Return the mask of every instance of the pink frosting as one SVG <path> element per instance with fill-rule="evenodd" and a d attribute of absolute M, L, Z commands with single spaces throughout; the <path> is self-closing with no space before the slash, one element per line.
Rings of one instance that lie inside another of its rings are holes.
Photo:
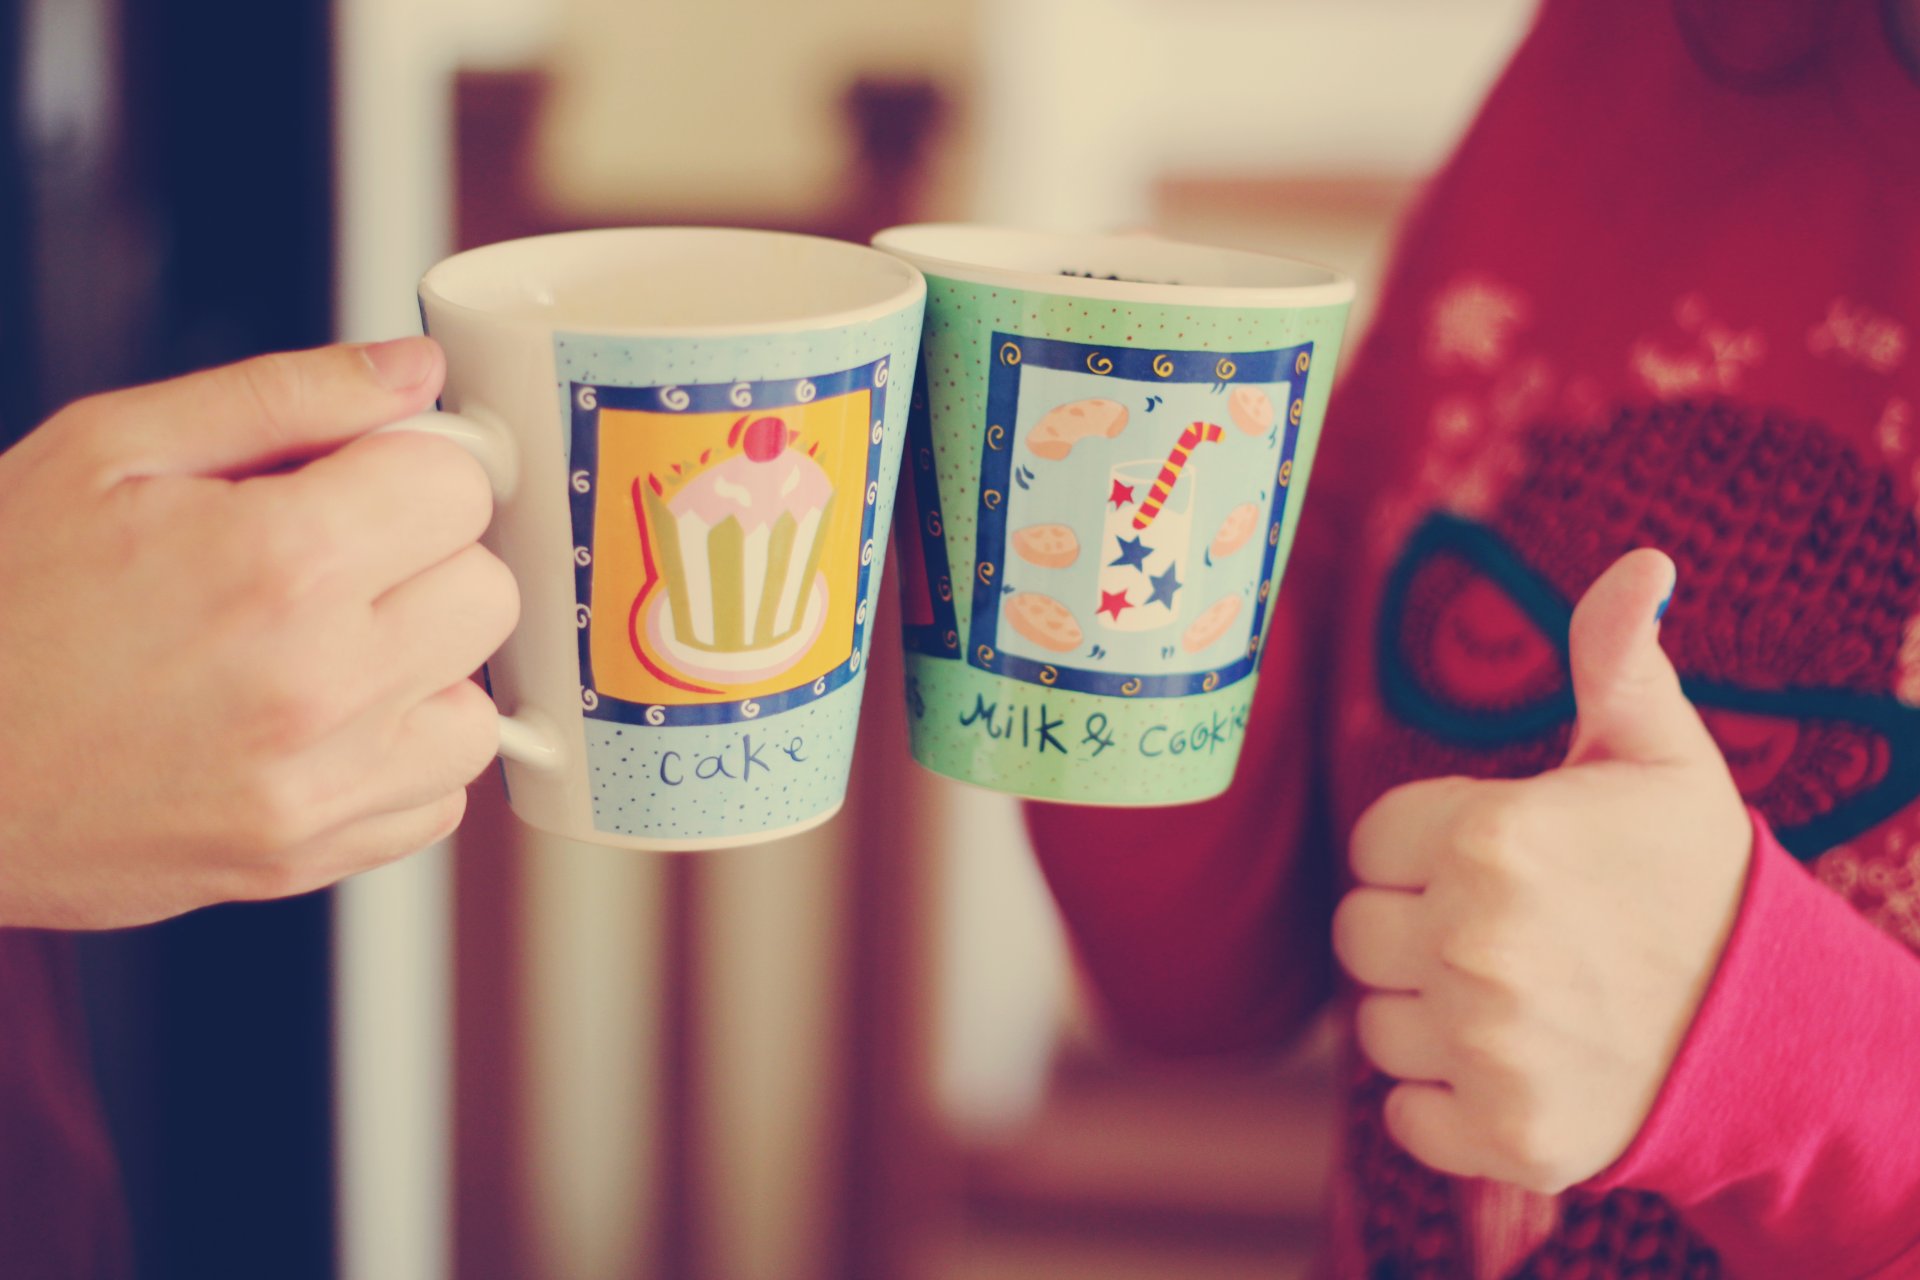
<path fill-rule="evenodd" d="M 824 507 L 834 491 L 829 477 L 813 458 L 790 448 L 769 461 L 756 461 L 743 454 L 734 455 L 691 478 L 666 504 L 676 517 L 691 514 L 710 527 L 734 516 L 746 530 L 771 525 L 784 513 L 791 513 L 798 520 Z"/>

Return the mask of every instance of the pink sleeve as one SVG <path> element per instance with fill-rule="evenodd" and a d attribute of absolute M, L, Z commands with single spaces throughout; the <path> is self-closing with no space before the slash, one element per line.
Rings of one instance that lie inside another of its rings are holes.
<path fill-rule="evenodd" d="M 1920 958 L 1866 921 L 1798 865 L 1756 815 L 1755 852 L 1741 911 L 1711 987 L 1647 1122 L 1621 1159 L 1587 1186 L 1650 1189 L 1674 1202 L 1741 1280 L 1901 1280 L 1920 1276 Z"/>

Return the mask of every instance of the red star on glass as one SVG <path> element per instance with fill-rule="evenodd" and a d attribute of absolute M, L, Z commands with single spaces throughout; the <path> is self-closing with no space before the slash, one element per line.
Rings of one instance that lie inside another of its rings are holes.
<path fill-rule="evenodd" d="M 1117 592 L 1109 592 L 1102 590 L 1101 595 L 1101 603 L 1097 612 L 1110 614 L 1115 622 L 1119 621 L 1122 612 L 1133 605 L 1124 590 Z"/>
<path fill-rule="evenodd" d="M 1123 484 L 1115 478 L 1112 485 L 1108 501 L 1115 509 L 1135 503 L 1133 486 Z"/>

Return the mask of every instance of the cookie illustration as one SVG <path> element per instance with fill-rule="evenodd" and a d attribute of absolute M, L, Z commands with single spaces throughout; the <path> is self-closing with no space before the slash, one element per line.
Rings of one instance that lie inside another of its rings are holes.
<path fill-rule="evenodd" d="M 1082 628 L 1067 606 L 1049 596 L 1032 592 L 1021 592 L 1009 597 L 1002 611 L 1015 631 L 1038 646 L 1060 653 L 1071 652 L 1079 647 L 1083 638 Z"/>
<path fill-rule="evenodd" d="M 1275 407 L 1266 392 L 1256 387 L 1240 386 L 1233 390 L 1229 398 L 1229 411 L 1235 425 L 1243 432 L 1252 436 L 1264 435 L 1273 427 L 1275 419 Z"/>
<path fill-rule="evenodd" d="M 1208 606 L 1184 632 L 1181 642 L 1183 648 L 1190 653 L 1202 652 L 1218 641 L 1227 631 L 1239 612 L 1241 604 L 1239 596 L 1225 596 Z"/>
<path fill-rule="evenodd" d="M 1261 522 L 1260 511 L 1257 503 L 1249 502 L 1233 508 L 1223 520 L 1210 545 L 1210 554 L 1216 560 L 1230 555 L 1246 545 Z"/>
<path fill-rule="evenodd" d="M 1027 437 L 1027 446 L 1037 457 L 1055 461 L 1065 459 L 1079 440 L 1091 436 L 1118 437 L 1128 421 L 1128 409 L 1115 401 L 1098 398 L 1090 398 L 1057 406 L 1043 416 Z"/>
<path fill-rule="evenodd" d="M 1013 532 L 1010 539 L 1014 550 L 1022 558 L 1038 567 L 1055 569 L 1069 567 L 1077 560 L 1080 549 L 1078 538 L 1071 526 L 1063 523 L 1048 523 L 1028 526 Z"/>

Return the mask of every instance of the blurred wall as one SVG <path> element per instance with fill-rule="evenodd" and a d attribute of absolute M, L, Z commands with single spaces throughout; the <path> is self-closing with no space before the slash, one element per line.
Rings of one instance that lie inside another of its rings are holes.
<path fill-rule="evenodd" d="M 849 156 L 839 96 L 853 75 L 929 80 L 955 93 L 964 93 L 974 72 L 977 0 L 809 0 L 805 3 L 727 0 L 562 0 L 552 63 L 557 88 L 544 133 L 544 170 L 556 202 L 578 209 L 692 208 L 773 219 L 797 218 L 831 203 Z M 955 124 L 937 181 L 936 205 L 952 206 L 965 180 L 964 120 Z"/>
<path fill-rule="evenodd" d="M 1466 123 L 1534 11 L 1536 0 L 1368 0 L 1364 3 L 1275 0 L 979 0 L 987 41 L 981 81 L 981 178 L 976 208 L 988 220 L 1076 229 L 1141 225 L 1151 220 L 1150 184 L 1168 173 L 1413 177 L 1438 163 Z"/>
<path fill-rule="evenodd" d="M 441 1280 L 451 1274 L 451 1096 L 450 851 L 444 846 L 343 884 L 336 892 L 333 1014 L 339 1273 L 346 1280 Z M 521 65 L 539 58 L 556 10 L 546 0 L 333 0 L 334 92 L 335 337 L 365 342 L 419 331 L 414 281 L 451 247 L 451 75 L 458 66 Z"/>

